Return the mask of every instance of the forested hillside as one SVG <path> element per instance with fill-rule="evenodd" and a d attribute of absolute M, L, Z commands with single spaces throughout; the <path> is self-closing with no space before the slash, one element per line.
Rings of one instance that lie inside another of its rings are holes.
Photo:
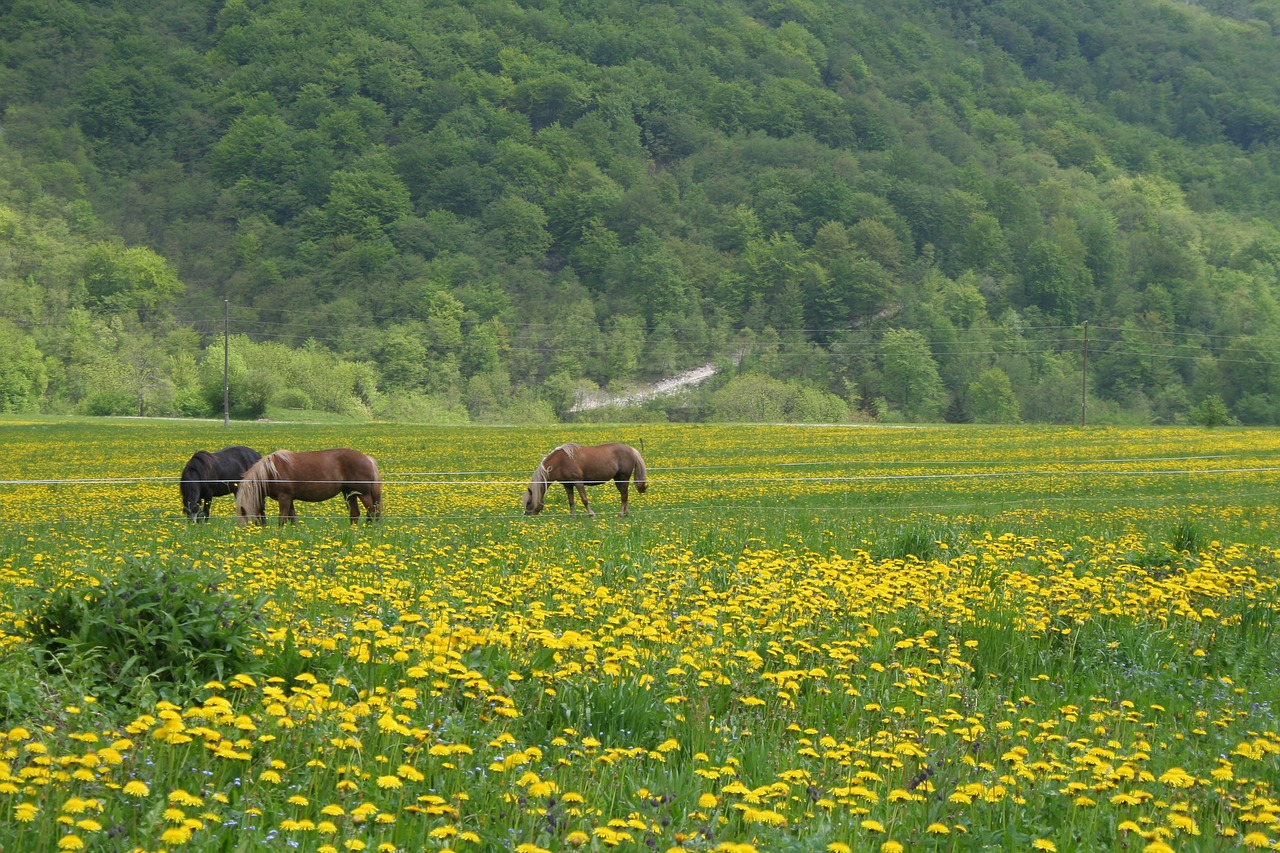
<path fill-rule="evenodd" d="M 866 0 L 696 0 L 674 3 L 633 0 L 174 0 L 166 3 L 11 0 L 0 5 L 0 411 L 220 415 L 224 320 L 231 331 L 232 414 L 252 418 L 281 407 L 325 410 L 363 417 L 489 422 L 564 418 L 581 391 L 627 387 L 714 360 L 724 369 L 697 390 L 603 418 L 1078 422 L 1084 386 L 1092 422 L 1280 422 L 1280 0 Z"/>

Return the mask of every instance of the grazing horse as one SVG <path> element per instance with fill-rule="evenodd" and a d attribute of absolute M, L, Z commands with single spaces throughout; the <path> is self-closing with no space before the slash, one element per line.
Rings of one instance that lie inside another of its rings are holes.
<path fill-rule="evenodd" d="M 327 450 L 296 452 L 281 449 L 264 457 L 245 473 L 236 497 L 238 523 L 243 525 L 252 521 L 265 525 L 265 498 L 270 497 L 279 503 L 279 522 L 282 526 L 286 520 L 296 523 L 294 500 L 317 502 L 327 500 L 341 493 L 348 504 L 352 524 L 357 523 L 360 513 L 360 503 L 364 504 L 367 521 L 373 521 L 380 517 L 382 510 L 382 485 L 379 469 L 373 458 L 354 450 L 339 448 Z"/>
<path fill-rule="evenodd" d="M 185 513 L 193 522 L 209 520 L 212 498 L 232 494 L 236 491 L 243 474 L 262 457 L 258 452 L 246 446 L 230 446 L 213 453 L 203 450 L 197 451 L 185 465 L 180 477 L 180 490 Z"/>
<path fill-rule="evenodd" d="M 522 498 L 524 515 L 535 515 L 543 509 L 546 492 L 551 482 L 561 482 L 566 490 L 570 513 L 575 513 L 574 496 L 575 487 L 588 514 L 594 518 L 595 514 L 589 505 L 585 486 L 597 485 L 613 479 L 621 496 L 621 517 L 628 514 L 628 481 L 634 475 L 637 492 L 644 493 L 647 488 L 647 475 L 644 461 L 640 453 L 632 447 L 621 443 L 607 443 L 594 446 L 566 443 L 556 448 L 545 457 L 534 471 L 531 481 Z"/>

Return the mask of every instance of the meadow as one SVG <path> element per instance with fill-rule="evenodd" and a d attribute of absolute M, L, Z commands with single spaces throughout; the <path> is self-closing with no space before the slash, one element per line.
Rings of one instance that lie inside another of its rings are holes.
<path fill-rule="evenodd" d="M 642 425 L 514 429 L 369 425 L 0 419 L 0 850 L 146 851 L 690 850 L 779 851 L 1280 849 L 1280 517 L 1280 431 L 1268 430 Z M 192 525 L 181 515 L 176 476 L 193 451 L 237 443 L 269 450 L 354 446 L 378 458 L 386 485 L 386 515 L 378 525 L 350 527 L 341 501 L 300 505 L 297 527 L 237 527 L 229 497 L 215 500 L 211 523 Z M 558 485 L 540 517 L 521 517 L 518 499 L 542 454 L 564 441 L 622 440 L 644 451 L 651 485 L 621 520 L 613 487 L 591 489 L 598 519 L 570 515 Z M 164 676 L 147 668 L 142 648 L 80 648 L 77 656 L 51 654 L 71 615 L 136 630 L 129 588 L 153 589 L 169 610 L 147 641 L 187 655 Z M 114 583 L 125 609 L 112 616 L 82 606 Z M 244 656 L 219 658 L 222 632 L 243 631 Z M 221 671 L 195 679 L 195 664 L 211 661 Z"/>

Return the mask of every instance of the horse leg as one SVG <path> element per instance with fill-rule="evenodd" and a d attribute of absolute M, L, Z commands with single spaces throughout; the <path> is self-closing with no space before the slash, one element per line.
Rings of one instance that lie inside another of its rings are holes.
<path fill-rule="evenodd" d="M 574 487 L 572 483 L 563 483 L 564 487 L 566 491 L 570 515 L 575 514 Z"/>
<path fill-rule="evenodd" d="M 296 516 L 294 512 L 294 502 L 292 497 L 282 497 L 278 500 L 279 506 L 279 525 L 282 526 L 287 521 L 296 525 Z"/>
<path fill-rule="evenodd" d="M 581 498 L 582 503 L 589 516 L 593 518 L 597 517 L 594 511 L 590 506 L 588 500 L 585 484 L 578 482 L 576 487 Z"/>
<path fill-rule="evenodd" d="M 350 524 L 357 525 L 360 514 L 360 503 L 363 497 L 359 492 L 352 492 L 345 495 L 349 508 Z"/>
<path fill-rule="evenodd" d="M 621 497 L 621 508 L 619 516 L 624 518 L 628 513 L 628 495 L 629 481 L 626 479 L 616 479 L 615 483 Z"/>

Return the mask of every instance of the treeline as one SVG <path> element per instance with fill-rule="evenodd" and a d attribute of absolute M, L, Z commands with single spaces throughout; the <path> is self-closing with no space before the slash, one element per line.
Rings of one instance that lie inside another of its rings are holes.
<path fill-rule="evenodd" d="M 568 418 L 583 392 L 623 389 L 712 361 L 718 377 L 684 395 L 594 417 L 686 419 L 1077 421 L 1084 391 L 1094 420 L 1161 423 L 1208 419 L 1280 424 L 1280 215 L 1277 0 L 1090 2 L 694 2 L 261 2 L 188 0 L 151 9 L 124 4 L 17 2 L 0 9 L 0 109 L 0 410 L 220 415 L 224 309 L 230 322 L 233 411 L 240 418 L 296 407 L 369 417 L 463 422 Z"/>

